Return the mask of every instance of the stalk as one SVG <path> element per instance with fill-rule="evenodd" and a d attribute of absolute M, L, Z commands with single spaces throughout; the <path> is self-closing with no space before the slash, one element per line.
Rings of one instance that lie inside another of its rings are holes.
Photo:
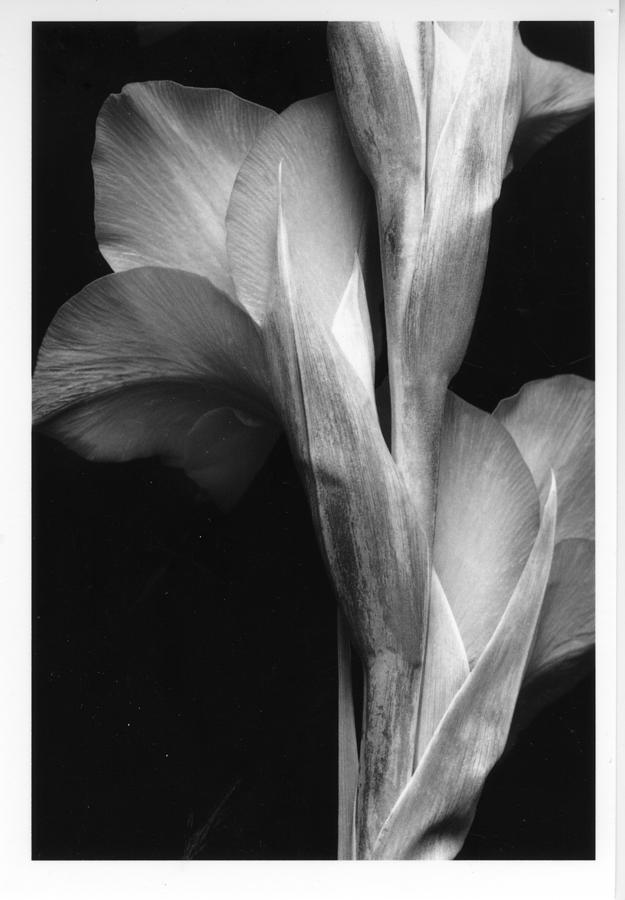
<path fill-rule="evenodd" d="M 416 746 L 419 703 L 419 688 L 422 666 L 412 664 L 397 654 L 382 653 L 365 666 L 365 690 L 356 825 L 357 830 L 356 843 L 357 859 L 371 859 L 374 845 L 381 828 L 411 775 Z"/>

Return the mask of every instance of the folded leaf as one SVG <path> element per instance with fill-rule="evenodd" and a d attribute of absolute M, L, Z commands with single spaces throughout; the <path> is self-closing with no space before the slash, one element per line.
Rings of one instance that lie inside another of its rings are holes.
<path fill-rule="evenodd" d="M 377 192 L 391 179 L 425 172 L 427 96 L 431 73 L 420 62 L 430 51 L 432 44 L 431 23 L 415 23 L 408 28 L 394 23 L 356 22 L 333 22 L 328 27 L 328 44 L 338 98 L 359 162 L 368 175 Z M 423 193 L 419 207 L 423 209 Z"/>
<path fill-rule="evenodd" d="M 427 141 L 427 182 L 431 178 L 432 166 L 440 138 L 465 77 L 470 47 L 463 39 L 460 44 L 455 38 L 460 36 L 455 28 L 447 27 L 453 23 L 434 23 L 433 29 L 434 49 L 434 72 L 431 84 L 431 96 L 428 112 Z M 475 31 L 472 27 L 470 44 L 475 37 Z"/>
<path fill-rule="evenodd" d="M 374 394 L 374 367 L 375 361 L 373 339 L 367 308 L 367 299 L 360 261 L 356 255 L 352 273 L 342 298 L 339 304 L 332 323 L 332 333 L 352 367 L 369 393 Z"/>
<path fill-rule="evenodd" d="M 415 258 L 410 304 L 404 328 L 411 344 L 403 349 L 406 360 L 411 355 L 423 378 L 446 375 L 445 387 L 460 365 L 466 349 L 480 295 L 489 241 L 492 208 L 499 195 L 509 147 L 513 136 L 516 83 L 512 66 L 512 28 L 502 23 L 485 22 L 480 28 L 467 61 L 463 79 L 438 140 L 427 191 L 423 237 Z"/>
<path fill-rule="evenodd" d="M 428 622 L 426 650 L 420 702 L 417 749 L 414 766 L 415 768 L 424 754 L 432 736 L 455 696 L 469 674 L 469 664 L 463 642 L 454 617 L 435 569 L 433 569 Z"/>
<path fill-rule="evenodd" d="M 308 301 L 307 282 L 297 277 L 290 252 L 290 236 L 279 204 L 275 301 L 270 305 L 264 328 L 275 393 L 295 458 L 302 470 L 320 543 L 355 645 L 371 677 L 373 669 L 384 681 L 368 680 L 365 739 L 362 747 L 358 799 L 358 855 L 366 853 L 399 790 L 411 773 L 415 750 L 419 689 L 422 666 L 429 563 L 427 544 L 413 504 L 380 432 L 374 401 L 339 346 L 331 331 L 318 321 L 313 304 Z M 374 689 L 389 700 L 391 711 L 374 700 Z M 401 682 L 401 698 L 396 689 Z"/>
<path fill-rule="evenodd" d="M 234 180 L 250 147 L 276 113 L 222 90 L 184 87 L 170 81 L 128 84 L 121 93 L 108 97 L 98 117 L 93 158 L 96 234 L 102 254 L 114 270 L 153 265 L 176 268 L 207 276 L 219 290 L 234 294 L 226 258 L 225 216 Z"/>
<path fill-rule="evenodd" d="M 511 437 L 493 417 L 465 402 L 449 391 L 447 396 L 441 446 L 434 556 L 434 564 L 462 636 L 469 662 L 473 666 L 500 619 L 529 556 L 539 525 L 538 495 L 531 475 Z"/>
<path fill-rule="evenodd" d="M 559 503 L 556 541 L 571 538 L 594 539 L 594 382 L 572 375 L 562 375 L 528 383 L 514 396 L 501 401 L 493 414 L 511 434 L 531 472 L 543 501 L 548 489 L 550 469 L 554 470 L 558 481 Z"/>
<path fill-rule="evenodd" d="M 449 859 L 454 857 L 461 847 L 472 821 L 479 796 L 485 779 L 504 749 L 517 697 L 532 648 L 553 554 L 557 501 L 555 479 L 552 484 L 544 510 L 540 528 L 526 565 L 498 626 L 475 667 L 457 694 L 434 735 L 415 773 L 399 798 L 381 831 L 374 852 L 375 859 Z"/>

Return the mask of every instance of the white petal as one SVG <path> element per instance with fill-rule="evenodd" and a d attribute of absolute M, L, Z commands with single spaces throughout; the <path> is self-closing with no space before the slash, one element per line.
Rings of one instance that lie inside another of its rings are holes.
<path fill-rule="evenodd" d="M 531 475 L 510 435 L 495 419 L 448 392 L 441 444 L 434 564 L 458 624 L 471 666 L 475 662 L 498 622 L 521 574 L 538 530 L 539 508 L 537 492 Z"/>
<path fill-rule="evenodd" d="M 257 331 L 246 315 L 202 277 L 167 269 L 143 268 L 108 276 L 90 285 L 60 309 L 41 346 L 34 381 L 34 418 L 50 433 L 89 459 L 116 461 L 158 455 L 171 464 L 188 467 L 218 502 L 227 503 L 242 491 L 264 459 L 277 434 L 266 389 L 265 364 Z M 249 428 L 229 410 L 220 409 L 227 405 L 261 417 L 262 428 Z M 220 464 L 223 482 L 219 486 L 207 471 Z M 198 459 L 200 438 L 207 442 L 204 466 Z M 209 410 L 219 410 L 211 417 L 205 418 Z"/>
<path fill-rule="evenodd" d="M 557 542 L 570 538 L 594 539 L 594 382 L 572 375 L 563 375 L 526 384 L 515 396 L 502 401 L 493 414 L 511 434 L 531 472 L 542 498 L 546 496 L 550 469 L 555 471 L 558 484 L 559 502 L 557 532 Z"/>
<path fill-rule="evenodd" d="M 233 293 L 226 260 L 225 237 L 225 216 L 234 181 L 247 152 L 275 113 L 221 90 L 183 87 L 171 81 L 130 84 L 106 101 L 98 118 L 93 158 L 96 232 L 102 254 L 115 271 L 148 265 L 176 268 L 207 276 L 222 292 Z"/>
<path fill-rule="evenodd" d="M 595 564 L 594 543 L 586 540 L 566 540 L 556 545 L 553 563 L 536 637 L 526 677 L 528 681 L 563 664 L 569 665 L 594 648 L 595 594 Z"/>
<path fill-rule="evenodd" d="M 594 103 L 594 75 L 562 63 L 541 59 L 528 51 L 517 34 L 515 48 L 520 68 L 523 86 L 523 99 L 522 112 L 513 146 L 514 165 L 521 165 L 537 150 L 558 134 L 578 121 L 591 111 Z"/>
<path fill-rule="evenodd" d="M 258 323 L 263 321 L 274 289 L 279 181 L 280 170 L 283 215 L 289 242 L 292 275 L 298 282 L 298 293 L 318 318 L 330 327 L 353 270 L 355 256 L 364 242 L 366 218 L 370 200 L 370 191 L 354 157 L 333 95 L 329 94 L 298 102 L 290 107 L 266 129 L 249 154 L 237 178 L 227 215 L 228 253 L 238 298 Z"/>

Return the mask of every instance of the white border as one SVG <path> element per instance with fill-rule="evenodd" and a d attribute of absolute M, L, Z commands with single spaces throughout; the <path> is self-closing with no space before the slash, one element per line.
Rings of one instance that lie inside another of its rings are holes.
<path fill-rule="evenodd" d="M 615 639 L 616 557 L 616 388 L 617 381 L 616 298 L 616 153 L 618 8 L 582 0 L 537 0 L 533 2 L 399 2 L 391 0 L 300 3 L 208 2 L 197 0 L 34 0 L 6 2 L 0 13 L 0 82 L 2 93 L 2 207 L 0 239 L 3 261 L 0 371 L 5 399 L 0 457 L 0 667 L 0 896 L 7 898 L 35 897 L 92 898 L 179 897 L 332 898 L 486 898 L 606 898 L 615 896 L 616 643 Z M 469 19 L 502 17 L 526 20 L 595 20 L 596 47 L 597 223 L 597 589 L 597 862 L 302 863 L 180 862 L 32 862 L 30 858 L 30 201 L 31 22 L 39 20 L 303 20 L 388 18 L 411 19 L 428 18 Z"/>

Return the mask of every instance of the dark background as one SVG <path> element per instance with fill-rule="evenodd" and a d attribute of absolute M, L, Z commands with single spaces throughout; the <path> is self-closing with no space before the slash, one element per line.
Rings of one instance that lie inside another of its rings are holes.
<path fill-rule="evenodd" d="M 337 743 L 335 603 L 318 554 L 306 504 L 284 441 L 280 442 L 241 506 L 227 517 L 210 507 L 182 474 L 150 461 L 111 466 L 88 463 L 50 439 L 34 435 L 33 798 L 33 857 L 38 859 L 179 858 L 334 858 L 336 850 Z M 91 158 L 96 114 L 107 95 L 133 80 L 172 79 L 188 85 L 222 87 L 280 111 L 294 100 L 332 89 L 323 24 L 260 23 L 168 25 L 48 23 L 33 26 L 33 168 L 34 350 L 58 307 L 91 280 L 109 272 L 94 239 Z M 496 210 L 484 295 L 467 358 L 453 385 L 458 394 L 487 410 L 528 380 L 569 371 L 593 378 L 593 126 L 591 118 L 560 137 L 506 181 Z M 538 717 L 489 777 L 463 858 L 590 858 L 594 856 L 594 683 L 589 678 Z M 592 24 L 542 23 L 521 26 L 524 40 L 535 53 L 593 70 Z"/>

